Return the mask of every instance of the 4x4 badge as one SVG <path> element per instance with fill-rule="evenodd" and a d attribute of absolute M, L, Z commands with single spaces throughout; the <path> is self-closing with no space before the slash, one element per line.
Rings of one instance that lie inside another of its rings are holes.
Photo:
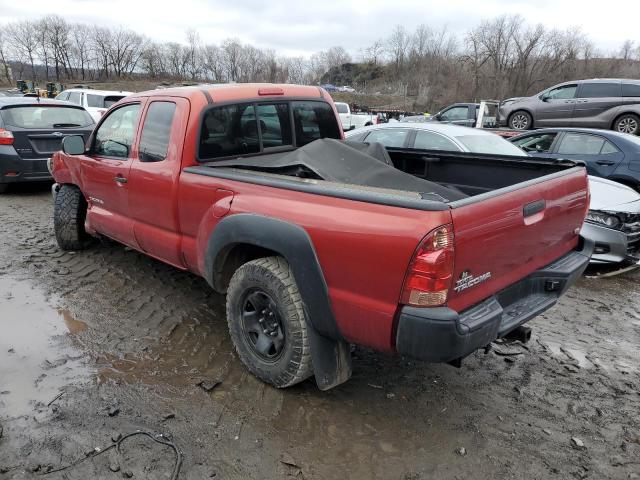
<path fill-rule="evenodd" d="M 477 276 L 473 276 L 467 269 L 461 273 L 460 278 L 456 282 L 454 289 L 458 293 L 466 289 L 474 286 L 487 280 L 491 278 L 491 272 L 482 273 L 484 274 Z"/>

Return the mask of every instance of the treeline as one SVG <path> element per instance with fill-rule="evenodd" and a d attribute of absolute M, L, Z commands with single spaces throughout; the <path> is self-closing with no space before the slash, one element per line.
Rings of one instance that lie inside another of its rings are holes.
<path fill-rule="evenodd" d="M 271 82 L 312 83 L 331 67 L 350 61 L 350 57 L 342 47 L 335 47 L 313 55 L 310 59 L 278 56 L 275 51 L 241 43 L 236 39 L 226 39 L 219 45 L 203 43 L 195 30 L 187 30 L 184 43 L 154 41 L 131 30 L 120 27 L 112 28 L 69 22 L 57 15 L 50 15 L 37 20 L 30 20 L 0 25 L 0 77 L 10 83 L 19 78 L 38 80 L 99 80 L 104 81 L 126 79 L 131 77 L 181 81 L 238 82 Z"/>
<path fill-rule="evenodd" d="M 0 27 L 0 76 L 12 83 L 16 78 L 65 81 L 97 80 L 106 81 L 140 78 L 168 81 L 249 82 L 282 82 L 312 84 L 323 82 L 350 84 L 360 92 L 398 95 L 410 99 L 414 107 L 434 108 L 449 102 L 530 94 L 552 84 L 569 79 L 593 77 L 640 77 L 640 47 L 627 40 L 617 52 L 603 52 L 579 29 L 556 30 L 529 24 L 520 16 L 504 16 L 484 21 L 460 37 L 446 28 L 437 29 L 423 24 L 412 31 L 397 25 L 389 35 L 361 50 L 355 63 L 344 48 L 338 46 L 313 54 L 309 58 L 278 55 L 274 50 L 261 48 L 230 38 L 218 44 L 204 43 L 196 30 L 187 30 L 184 43 L 154 41 L 129 29 L 72 23 L 57 15 L 50 15 L 37 20 L 14 22 Z"/>

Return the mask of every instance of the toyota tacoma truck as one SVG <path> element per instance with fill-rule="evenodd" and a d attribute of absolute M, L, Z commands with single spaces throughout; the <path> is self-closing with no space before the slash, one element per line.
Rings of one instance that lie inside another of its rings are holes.
<path fill-rule="evenodd" d="M 178 88 L 139 93 L 127 97 L 108 109 L 86 143 L 81 136 L 66 136 L 62 151 L 53 155 L 50 166 L 54 179 L 54 232 L 61 249 L 76 250 L 89 246 L 92 235 L 107 237 L 183 270 L 202 276 L 217 292 L 226 293 L 226 313 L 230 334 L 239 358 L 255 376 L 277 387 L 287 387 L 314 375 L 319 388 L 328 390 L 351 377 L 351 343 L 428 361 L 456 363 L 499 338 L 527 329 L 521 325 L 552 306 L 581 274 L 589 261 L 592 246 L 578 236 L 590 201 L 585 167 L 573 162 L 480 155 L 453 155 L 437 158 L 421 151 L 386 150 L 379 143 L 347 145 L 330 95 L 316 86 L 240 84 Z"/>

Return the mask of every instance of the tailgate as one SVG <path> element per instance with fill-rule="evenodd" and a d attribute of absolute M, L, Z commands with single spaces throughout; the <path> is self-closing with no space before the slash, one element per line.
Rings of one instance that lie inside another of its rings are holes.
<path fill-rule="evenodd" d="M 452 204 L 452 215 L 455 239 L 455 253 L 453 283 L 448 299 L 448 305 L 456 311 L 461 311 L 496 293 L 567 253 L 577 245 L 579 232 L 586 214 L 589 197 L 585 168 L 575 167 L 540 179 L 478 196 Z"/>

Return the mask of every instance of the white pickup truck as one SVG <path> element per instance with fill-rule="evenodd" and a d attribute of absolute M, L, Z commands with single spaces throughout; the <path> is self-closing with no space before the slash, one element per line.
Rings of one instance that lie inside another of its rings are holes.
<path fill-rule="evenodd" d="M 339 115 L 343 130 L 348 131 L 354 129 L 377 124 L 377 115 L 362 113 L 352 113 L 349 104 L 341 102 L 334 102 Z"/>

